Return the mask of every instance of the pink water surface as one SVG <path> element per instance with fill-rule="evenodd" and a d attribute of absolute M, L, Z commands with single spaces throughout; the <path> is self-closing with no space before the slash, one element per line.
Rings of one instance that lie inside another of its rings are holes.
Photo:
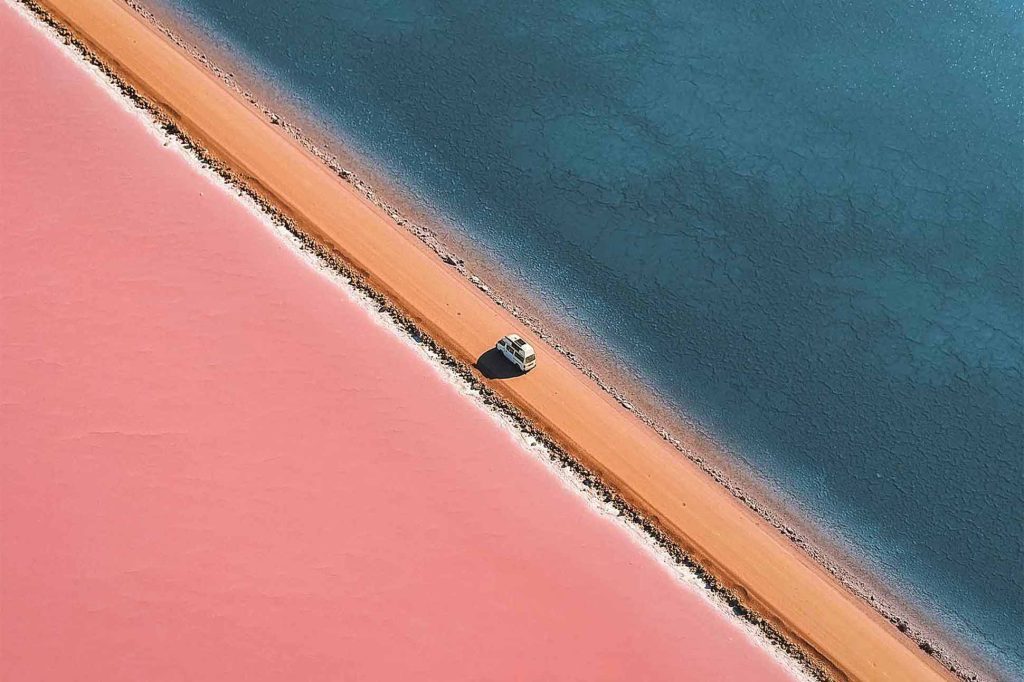
<path fill-rule="evenodd" d="M 619 527 L 596 514 L 411 349 L 295 255 L 235 199 L 192 168 L 11 7 L 0 2 L 2 228 L 0 232 L 0 500 L 0 677 L 7 680 L 667 679 L 784 679 L 788 671 L 692 589 L 678 582 Z"/>

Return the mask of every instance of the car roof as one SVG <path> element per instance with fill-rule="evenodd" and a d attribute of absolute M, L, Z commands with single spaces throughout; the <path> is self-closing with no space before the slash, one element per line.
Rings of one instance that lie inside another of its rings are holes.
<path fill-rule="evenodd" d="M 513 346 L 527 354 L 535 351 L 532 346 L 516 334 L 507 334 L 504 338 L 510 342 Z"/>

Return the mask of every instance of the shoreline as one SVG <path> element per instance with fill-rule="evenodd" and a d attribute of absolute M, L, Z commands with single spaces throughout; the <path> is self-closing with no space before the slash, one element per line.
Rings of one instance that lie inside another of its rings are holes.
<path fill-rule="evenodd" d="M 370 186 L 360 180 L 353 174 L 333 161 L 317 148 L 310 149 L 311 143 L 304 139 L 298 139 L 299 143 L 329 167 L 332 172 L 345 181 L 357 192 L 373 203 L 397 224 L 407 230 L 430 248 L 433 253 L 448 265 L 439 267 L 458 271 L 461 276 L 486 294 L 492 302 L 502 304 L 494 301 L 495 295 L 480 286 L 481 282 L 472 282 L 464 261 L 455 254 L 446 250 L 444 245 L 437 240 L 435 234 L 414 224 L 410 226 L 402 213 L 382 200 Z M 570 350 L 562 346 L 556 338 L 551 345 L 602 389 L 614 398 L 616 402 L 658 433 L 661 438 L 674 446 L 677 451 L 681 452 L 713 478 L 735 498 L 741 501 L 748 507 L 755 510 L 764 518 L 770 521 L 769 512 L 759 509 L 756 501 L 750 499 L 727 478 L 709 466 L 705 465 L 697 453 L 687 450 L 683 444 L 640 410 L 636 409 L 630 402 L 626 393 L 617 391 L 613 386 L 602 381 L 600 375 L 590 369 Z M 108 75 L 121 81 L 122 90 L 129 94 L 136 104 L 148 109 L 157 116 L 162 116 L 167 122 L 164 127 L 169 133 L 177 135 L 189 142 L 194 153 L 228 179 L 237 188 L 245 190 L 255 197 L 265 211 L 279 220 L 289 220 L 258 190 L 239 182 L 236 171 L 218 164 L 216 152 L 211 153 L 201 144 L 189 138 L 189 131 L 183 131 L 169 119 L 159 106 L 155 107 L 144 95 L 140 95 L 132 85 L 128 85 L 125 78 L 117 73 L 118 69 L 116 60 L 112 60 L 115 65 L 113 69 L 101 59 L 98 65 L 108 71 Z M 534 431 L 546 437 L 531 421 L 531 416 L 507 404 L 507 397 L 496 394 L 484 384 L 466 367 L 467 363 L 452 355 L 444 348 L 445 343 L 438 344 L 432 340 L 428 329 L 428 334 L 420 341 L 427 343 L 449 362 L 453 368 L 457 367 L 460 374 L 474 382 L 482 388 L 488 398 L 500 402 L 503 411 L 518 422 L 523 429 Z M 299 239 L 304 241 L 308 247 L 333 263 L 335 268 L 350 272 L 353 281 L 362 284 L 359 288 L 382 304 L 386 302 L 392 306 L 386 295 L 382 296 L 372 282 L 366 282 L 372 278 L 373 272 L 361 273 L 358 268 L 353 271 L 342 253 L 342 261 L 324 249 L 323 245 L 310 238 L 300 226 L 291 225 L 287 228 Z M 398 307 L 390 311 L 414 338 L 422 336 L 421 327 L 425 326 L 424 321 L 409 317 Z M 294 138 L 301 138 L 302 134 L 300 130 L 284 122 L 253 98 L 248 101 L 269 118 L 272 123 L 284 130 Z M 642 524 L 653 537 L 665 538 L 666 542 L 674 547 L 686 543 L 670 541 L 657 527 L 650 524 L 644 515 L 632 508 L 626 501 L 619 498 L 615 502 L 627 506 L 631 514 L 638 514 Z M 525 324 L 546 341 L 554 338 L 542 330 L 538 332 L 531 324 L 535 319 L 524 319 L 515 314 L 521 309 L 514 303 L 510 303 L 511 309 L 502 305 L 505 310 Z M 572 455 L 567 453 L 556 445 L 556 452 L 560 452 L 580 468 L 580 472 L 592 478 L 595 486 L 604 487 L 602 482 L 586 469 L 580 466 Z M 786 527 L 775 526 L 794 544 L 811 553 L 797 536 Z M 736 610 L 747 610 L 745 602 L 754 601 L 748 594 L 748 599 L 735 598 L 731 600 Z M 225 80 L 215 67 L 203 62 L 205 66 L 221 80 Z M 145 14 L 145 9 L 133 2 L 128 2 L 136 11 Z M 733 592 L 727 586 L 720 589 L 722 594 L 728 595 Z M 707 574 L 710 585 L 716 584 L 713 574 Z M 823 566 L 837 577 L 835 571 L 827 565 Z M 694 565 L 701 569 L 702 562 L 698 559 Z M 258 178 L 249 178 L 250 182 L 260 183 Z M 734 591 L 742 594 L 742 586 L 736 586 L 740 588 Z M 924 646 L 920 646 L 925 652 L 932 653 Z M 689 554 L 695 554 L 699 556 L 699 552 L 691 550 Z M 955 662 L 951 664 L 943 661 L 944 665 L 955 666 Z M 36 3 L 24 2 L 31 7 Z M 842 671 L 842 668 L 837 668 L 833 673 Z M 417 233 L 417 229 L 423 230 L 423 234 Z M 860 590 L 853 590 L 863 596 Z M 814 557 L 819 562 L 823 561 L 818 557 Z M 178 48 L 185 49 L 180 43 Z M 436 243 L 430 244 L 431 238 Z M 803 639 L 798 636 L 792 639 Z M 891 622 L 892 617 L 887 615 Z"/>
<path fill-rule="evenodd" d="M 157 0 L 122 0 L 180 49 L 207 68 L 229 89 L 246 101 L 392 218 L 396 225 L 410 232 L 448 265 L 562 355 L 571 364 L 771 526 L 787 537 L 797 548 L 961 680 L 1002 679 L 1007 677 L 984 658 L 980 651 L 954 639 L 958 623 L 931 616 L 923 606 L 900 596 L 912 587 L 895 576 L 879 577 L 881 569 L 858 557 L 855 543 L 836 536 L 843 531 L 803 507 L 794 495 L 760 478 L 758 472 L 708 431 L 697 424 L 656 391 L 616 364 L 610 352 L 571 324 L 560 322 L 556 313 L 527 293 L 515 292 L 515 283 L 501 271 L 500 264 L 475 247 L 444 213 L 418 204 L 415 193 L 401 187 L 373 157 L 359 151 L 359 145 L 299 106 L 280 85 L 260 77 L 254 64 L 217 43 L 211 28 L 191 23 Z"/>

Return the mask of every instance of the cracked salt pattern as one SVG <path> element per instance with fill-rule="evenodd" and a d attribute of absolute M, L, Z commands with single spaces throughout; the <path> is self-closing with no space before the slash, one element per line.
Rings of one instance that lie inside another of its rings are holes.
<path fill-rule="evenodd" d="M 225 0 L 168 0 L 238 49 L 432 207 L 448 215 L 509 270 L 635 367 L 647 383 L 732 446 L 746 461 L 864 554 L 867 561 L 1011 670 L 1024 673 L 1022 573 L 1022 264 L 1022 13 L 1010 2 L 802 4 L 655 2 L 504 4 L 387 2 L 370 11 L 347 2 L 242 3 Z"/>

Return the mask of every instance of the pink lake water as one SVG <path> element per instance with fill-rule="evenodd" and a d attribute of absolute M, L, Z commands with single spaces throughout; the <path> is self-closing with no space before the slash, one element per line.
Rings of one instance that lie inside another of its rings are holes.
<path fill-rule="evenodd" d="M 299 257 L 249 210 L 152 133 L 70 57 L 11 7 L 0 2 L 0 103 L 0 612 L 0 675 L 4 680 L 673 679 L 787 679 L 792 674 L 733 620 L 675 577 L 619 525 L 599 515 L 415 351 Z"/>

